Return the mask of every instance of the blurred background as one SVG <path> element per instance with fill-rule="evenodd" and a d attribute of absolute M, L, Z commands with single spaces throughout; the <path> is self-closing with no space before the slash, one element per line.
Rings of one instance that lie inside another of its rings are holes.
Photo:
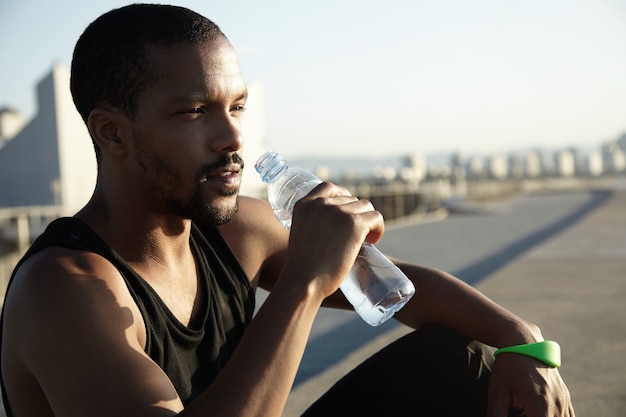
<path fill-rule="evenodd" d="M 603 407 L 623 411 L 624 371 L 615 365 L 623 356 L 624 193 L 626 182 L 626 5 L 623 0 L 530 0 L 521 2 L 489 0 L 285 1 L 276 0 L 225 2 L 192 0 L 172 2 L 199 12 L 219 24 L 236 49 L 250 92 L 244 123 L 246 168 L 241 192 L 263 198 L 266 190 L 251 167 L 258 156 L 269 148 L 281 153 L 293 165 L 300 165 L 349 188 L 354 195 L 370 199 L 389 223 L 381 248 L 399 257 L 449 270 L 473 285 L 480 283 L 524 314 L 537 315 L 565 345 L 603 352 L 594 359 L 595 376 L 582 351 L 568 371 L 583 415 L 619 415 L 598 411 Z M 18 257 L 53 218 L 74 213 L 90 198 L 95 182 L 96 169 L 92 143 L 69 95 L 69 70 L 74 44 L 86 26 L 101 14 L 128 2 L 111 0 L 93 2 L 25 0 L 0 0 L 0 297 Z M 322 311 L 316 321 L 285 417 L 298 415 L 317 392 L 331 385 L 340 374 L 326 374 L 355 365 L 354 351 L 373 348 L 372 339 L 383 333 L 385 343 L 399 335 L 393 328 L 370 330 L 349 312 Z M 508 267 L 543 265 L 534 258 L 548 256 L 553 267 L 541 271 L 523 269 L 519 279 Z M 567 305 L 583 306 L 588 325 L 581 330 Z M 559 288 L 560 298 L 530 291 L 550 283 Z M 543 242 L 560 248 L 557 254 L 544 251 Z M 599 213 L 590 224 L 583 221 L 591 212 Z M 583 287 L 579 299 L 571 290 Z M 600 328 L 606 333 L 585 337 Z M 591 298 L 601 288 L 608 293 Z M 587 349 L 594 340 L 601 346 Z M 522 261 L 530 250 L 530 263 Z"/>

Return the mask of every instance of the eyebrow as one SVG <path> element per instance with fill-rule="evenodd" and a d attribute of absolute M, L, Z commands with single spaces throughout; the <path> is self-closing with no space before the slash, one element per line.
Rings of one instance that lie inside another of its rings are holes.
<path fill-rule="evenodd" d="M 207 102 L 212 101 L 210 97 L 207 93 L 203 92 L 193 92 L 188 94 L 176 95 L 169 98 L 168 101 L 173 104 L 182 104 L 187 103 L 191 101 L 200 102 Z M 233 100 L 236 101 L 247 100 L 248 96 L 248 89 L 244 87 L 243 91 Z"/>
<path fill-rule="evenodd" d="M 246 100 L 247 100 L 248 96 L 248 89 L 246 88 L 244 88 L 243 92 L 237 97 L 235 101 Z"/>

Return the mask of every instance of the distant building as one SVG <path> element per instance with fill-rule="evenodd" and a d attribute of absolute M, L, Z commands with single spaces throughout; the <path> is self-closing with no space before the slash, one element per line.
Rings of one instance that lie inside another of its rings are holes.
<path fill-rule="evenodd" d="M 556 152 L 555 159 L 556 175 L 562 177 L 571 177 L 575 175 L 576 171 L 575 156 L 571 150 L 567 149 Z"/>
<path fill-rule="evenodd" d="M 603 161 L 605 168 L 606 172 L 612 174 L 626 172 L 626 152 L 619 146 L 618 142 L 610 142 L 602 146 L 602 153 Z"/>
<path fill-rule="evenodd" d="M 27 123 L 23 123 L 19 130 L 12 132 L 14 136 L 0 149 L 0 207 L 21 206 L 60 206 L 64 211 L 73 212 L 88 201 L 93 191 L 96 177 L 96 164 L 93 146 L 85 126 L 74 106 L 69 89 L 69 71 L 61 65 L 54 65 L 50 73 L 43 78 L 37 86 L 38 114 Z"/>
<path fill-rule="evenodd" d="M 451 183 L 452 193 L 458 196 L 463 197 L 467 195 L 467 182 L 466 175 L 465 171 L 463 167 L 463 160 L 462 156 L 460 152 L 454 152 L 451 157 L 451 176 L 450 181 Z"/>
<path fill-rule="evenodd" d="M 543 172 L 542 156 L 540 152 L 535 149 L 527 154 L 524 160 L 524 176 L 527 178 L 536 178 L 541 176 Z"/>
<path fill-rule="evenodd" d="M 604 166 L 601 152 L 595 151 L 589 154 L 586 161 L 586 174 L 590 176 L 599 176 L 603 174 L 604 170 Z"/>
<path fill-rule="evenodd" d="M 617 146 L 624 152 L 626 153 L 626 133 L 623 133 L 616 141 Z"/>
<path fill-rule="evenodd" d="M 503 179 L 507 178 L 508 174 L 508 169 L 507 158 L 503 155 L 493 155 L 488 158 L 488 173 L 491 178 L 499 179 Z"/>
<path fill-rule="evenodd" d="M 468 160 L 466 167 L 467 178 L 472 180 L 485 178 L 487 173 L 485 168 L 485 164 L 483 159 L 479 157 L 473 157 Z"/>
<path fill-rule="evenodd" d="M 427 171 L 427 167 L 426 156 L 420 152 L 414 152 L 407 155 L 403 158 L 400 173 L 401 178 L 406 182 L 415 184 L 419 183 L 425 179 Z"/>
<path fill-rule="evenodd" d="M 11 139 L 23 128 L 26 123 L 26 117 L 21 113 L 8 107 L 0 108 L 0 148 L 7 141 Z"/>
<path fill-rule="evenodd" d="M 524 158 L 519 155 L 511 155 L 508 159 L 508 177 L 518 179 L 523 178 L 524 174 Z"/>

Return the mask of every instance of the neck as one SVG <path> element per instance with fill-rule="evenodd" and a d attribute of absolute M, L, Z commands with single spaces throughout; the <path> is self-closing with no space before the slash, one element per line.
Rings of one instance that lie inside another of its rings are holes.
<path fill-rule="evenodd" d="M 152 263 L 156 262 L 163 264 L 179 261 L 181 256 L 188 256 L 190 252 L 189 241 L 191 226 L 191 221 L 174 215 L 137 210 L 135 206 L 119 206 L 107 204 L 95 194 L 90 201 L 76 216 L 87 224 L 99 234 L 105 241 L 129 263 Z"/>

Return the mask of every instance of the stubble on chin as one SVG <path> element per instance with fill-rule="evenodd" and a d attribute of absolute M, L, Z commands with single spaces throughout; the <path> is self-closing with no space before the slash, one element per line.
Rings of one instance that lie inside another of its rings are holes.
<path fill-rule="evenodd" d="M 217 227 L 228 223 L 234 219 L 238 212 L 239 206 L 239 201 L 238 192 L 228 193 L 236 200 L 230 204 L 225 203 L 221 205 L 212 203 L 198 204 L 194 205 L 196 208 L 190 218 L 193 222 L 206 227 Z"/>

